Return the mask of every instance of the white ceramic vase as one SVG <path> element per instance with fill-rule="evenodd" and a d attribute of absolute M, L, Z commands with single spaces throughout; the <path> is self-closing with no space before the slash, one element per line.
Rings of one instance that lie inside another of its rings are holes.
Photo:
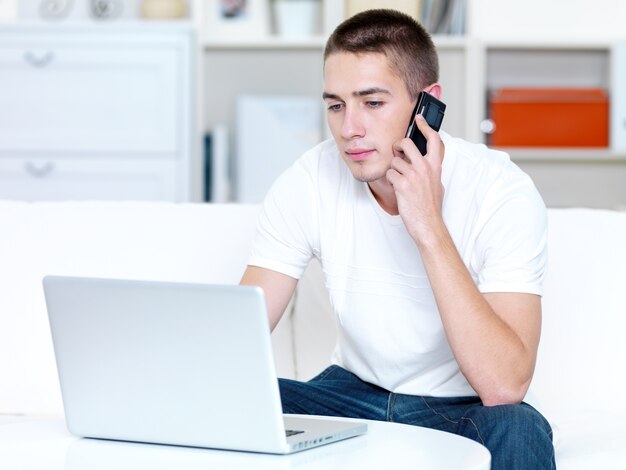
<path fill-rule="evenodd" d="M 278 36 L 288 38 L 304 38 L 314 36 L 320 34 L 321 12 L 321 2 L 318 0 L 274 0 L 273 4 L 276 32 Z"/>

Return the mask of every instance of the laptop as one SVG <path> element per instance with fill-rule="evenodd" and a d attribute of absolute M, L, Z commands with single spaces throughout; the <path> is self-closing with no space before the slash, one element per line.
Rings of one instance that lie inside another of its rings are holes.
<path fill-rule="evenodd" d="M 283 415 L 271 346 L 266 306 L 262 289 L 249 286 L 213 285 L 47 276 L 43 283 L 68 430 L 77 436 L 115 440 L 281 454 L 296 452 L 366 433 L 367 424 L 356 421 Z"/>

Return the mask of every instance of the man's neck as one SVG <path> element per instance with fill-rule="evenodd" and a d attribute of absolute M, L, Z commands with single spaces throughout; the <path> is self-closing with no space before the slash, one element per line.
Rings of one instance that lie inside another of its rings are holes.
<path fill-rule="evenodd" d="M 399 215 L 398 205 L 395 192 L 391 184 L 387 180 L 385 176 L 380 179 L 367 183 L 375 199 L 384 211 L 391 215 Z"/>

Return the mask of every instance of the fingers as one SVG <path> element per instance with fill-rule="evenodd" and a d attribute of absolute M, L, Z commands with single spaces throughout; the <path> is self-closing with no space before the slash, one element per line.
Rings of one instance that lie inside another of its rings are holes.
<path fill-rule="evenodd" d="M 433 129 L 432 129 L 422 114 L 417 114 L 415 118 L 415 122 L 418 128 L 426 138 L 428 140 L 439 134 Z"/>
<path fill-rule="evenodd" d="M 400 172 L 399 174 L 397 170 L 390 168 L 386 173 L 386 177 L 388 182 L 394 187 L 397 182 L 400 177 L 401 178 Z"/>
<path fill-rule="evenodd" d="M 392 160 L 392 167 L 395 160 L 401 161 L 408 165 L 421 164 L 420 159 L 424 159 L 421 154 L 410 138 L 403 138 L 393 143 L 392 150 L 394 157 Z"/>
<path fill-rule="evenodd" d="M 386 174 L 387 179 L 392 186 L 396 187 L 398 183 L 409 184 L 414 184 L 418 174 L 429 174 L 428 166 L 430 165 L 421 157 L 421 153 L 419 157 L 415 156 L 411 159 L 407 158 L 403 151 L 405 149 L 410 152 L 414 151 L 419 153 L 410 139 L 406 139 L 406 141 L 403 145 L 400 141 L 397 145 L 397 151 L 394 151 L 394 156 L 390 163 L 390 167 Z"/>
<path fill-rule="evenodd" d="M 422 157 L 414 143 L 408 138 L 403 138 L 393 144 L 392 148 L 394 156 L 402 158 L 407 161 L 412 162 L 419 157 Z"/>
<path fill-rule="evenodd" d="M 443 160 L 443 145 L 439 133 L 430 127 L 430 126 L 424 117 L 419 113 L 414 120 L 418 128 L 427 140 L 427 154 L 423 157 L 434 157 Z"/>

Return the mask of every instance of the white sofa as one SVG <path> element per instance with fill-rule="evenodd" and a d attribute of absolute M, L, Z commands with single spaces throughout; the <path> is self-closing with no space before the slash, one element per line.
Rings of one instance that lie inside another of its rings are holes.
<path fill-rule="evenodd" d="M 255 228 L 259 206 L 115 202 L 65 202 L 31 203 L 0 200 L 0 413 L 63 413 L 41 285 L 42 275 L 53 274 L 213 283 L 237 283 L 244 269 Z M 626 468 L 626 401 L 622 395 L 626 387 L 626 340 L 626 213 L 581 209 L 550 209 L 549 214 L 549 271 L 545 285 L 543 331 L 537 368 L 529 399 L 555 424 L 557 463 L 560 469 Z M 272 336 L 279 376 L 308 379 L 328 364 L 336 333 L 319 265 L 313 262 L 301 282 L 287 313 Z"/>

